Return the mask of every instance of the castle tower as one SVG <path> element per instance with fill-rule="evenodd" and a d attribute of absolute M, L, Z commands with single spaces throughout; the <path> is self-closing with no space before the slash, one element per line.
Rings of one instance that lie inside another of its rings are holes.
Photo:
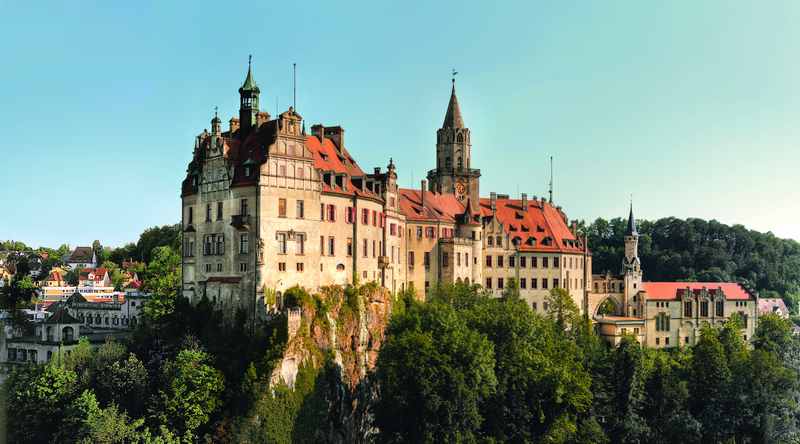
<path fill-rule="evenodd" d="M 638 256 L 638 243 L 639 237 L 631 204 L 627 227 L 624 239 L 624 250 L 625 256 L 623 260 L 624 293 L 623 298 L 623 315 L 628 316 L 636 316 L 641 315 L 638 298 L 633 299 L 641 289 L 642 275 L 640 260 Z"/>
<path fill-rule="evenodd" d="M 473 208 L 479 208 L 479 185 L 480 169 L 471 169 L 471 147 L 470 130 L 464 126 L 463 120 L 455 90 L 455 80 L 453 79 L 450 99 L 442 127 L 437 132 L 436 169 L 428 171 L 429 190 L 444 193 L 454 193 L 463 202 L 467 199 L 472 201 Z"/>
<path fill-rule="evenodd" d="M 240 138 L 244 139 L 252 128 L 257 124 L 257 117 L 259 110 L 259 98 L 260 90 L 253 77 L 252 70 L 252 65 L 251 60 L 251 56 L 248 62 L 248 71 L 243 85 L 239 88 L 240 100 L 239 120 L 240 128 Z"/>

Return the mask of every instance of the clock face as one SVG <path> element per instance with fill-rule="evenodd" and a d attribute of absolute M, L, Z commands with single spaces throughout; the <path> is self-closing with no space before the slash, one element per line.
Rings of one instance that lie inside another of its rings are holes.
<path fill-rule="evenodd" d="M 462 182 L 457 182 L 455 186 L 455 190 L 457 195 L 462 196 L 464 195 L 466 188 L 465 184 Z"/>

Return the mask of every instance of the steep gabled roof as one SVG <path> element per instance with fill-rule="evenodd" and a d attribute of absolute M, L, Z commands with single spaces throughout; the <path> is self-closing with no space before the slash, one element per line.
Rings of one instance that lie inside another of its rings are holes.
<path fill-rule="evenodd" d="M 49 317 L 44 323 L 47 324 L 80 324 L 81 322 L 70 314 L 64 307 L 59 307 L 54 314 Z"/>
<path fill-rule="evenodd" d="M 637 236 L 638 234 L 636 226 L 635 219 L 633 213 L 632 204 L 631 202 L 630 210 L 627 227 L 626 232 L 626 236 Z"/>
<path fill-rule="evenodd" d="M 512 240 L 517 240 L 517 244 L 520 251 L 530 251 L 574 253 L 584 253 L 584 243 L 568 228 L 564 214 L 550 203 L 542 200 L 532 200 L 527 202 L 527 208 L 523 208 L 521 200 L 517 199 L 497 198 L 495 202 L 495 210 L 494 215 L 503 226 L 504 230 Z M 491 199 L 480 198 L 481 213 L 485 218 L 493 215 L 491 208 Z"/>
<path fill-rule="evenodd" d="M 428 191 L 424 191 L 424 207 L 423 204 L 423 192 L 418 189 L 400 189 L 399 191 L 399 199 L 400 211 L 405 215 L 407 220 L 412 221 L 423 221 L 455 223 L 457 218 L 464 210 L 464 206 L 453 193 L 439 193 Z"/>

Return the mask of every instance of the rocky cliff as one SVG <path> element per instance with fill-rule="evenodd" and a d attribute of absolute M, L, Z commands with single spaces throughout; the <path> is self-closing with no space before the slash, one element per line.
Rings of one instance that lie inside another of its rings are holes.
<path fill-rule="evenodd" d="M 282 358 L 275 367 L 271 377 L 272 385 L 283 383 L 293 387 L 301 368 L 310 366 L 319 370 L 317 386 L 324 386 L 325 410 L 328 416 L 326 423 L 319 425 L 318 440 L 328 442 L 368 442 L 373 432 L 369 407 L 375 395 L 375 389 L 368 376 L 375 365 L 392 309 L 393 299 L 389 292 L 375 285 L 365 285 L 357 288 L 326 287 L 318 294 L 312 296 L 300 291 L 286 297 L 288 331 L 289 335 L 285 351 Z"/>

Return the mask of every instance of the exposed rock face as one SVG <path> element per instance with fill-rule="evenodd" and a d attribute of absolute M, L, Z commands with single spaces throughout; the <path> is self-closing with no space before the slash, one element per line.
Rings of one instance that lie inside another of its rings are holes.
<path fill-rule="evenodd" d="M 271 378 L 273 384 L 283 381 L 291 387 L 294 383 L 299 367 L 303 364 L 311 364 L 317 368 L 322 367 L 328 355 L 334 363 L 333 369 L 320 373 L 320 377 L 328 378 L 331 390 L 326 397 L 328 404 L 328 424 L 320 424 L 320 439 L 326 442 L 346 442 L 350 443 L 369 442 L 374 432 L 370 410 L 376 391 L 368 375 L 375 366 L 392 309 L 393 298 L 388 291 L 376 286 L 366 285 L 356 289 L 343 289 L 339 287 L 325 287 L 321 293 L 302 302 L 299 312 L 299 324 L 289 309 L 288 314 L 289 338 L 282 360 L 276 365 Z"/>

